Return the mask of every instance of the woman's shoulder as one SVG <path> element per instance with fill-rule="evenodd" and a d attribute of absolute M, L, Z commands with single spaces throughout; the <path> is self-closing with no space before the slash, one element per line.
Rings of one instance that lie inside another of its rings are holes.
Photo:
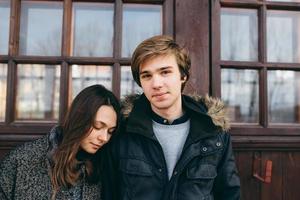
<path fill-rule="evenodd" d="M 12 150 L 3 158 L 2 163 L 16 162 L 14 163 L 17 164 L 22 161 L 22 164 L 29 163 L 33 164 L 36 160 L 40 160 L 40 158 L 45 158 L 46 156 L 47 150 L 49 145 L 48 144 L 48 135 L 45 135 L 32 141 L 29 141 L 22 144 L 16 147 Z"/>

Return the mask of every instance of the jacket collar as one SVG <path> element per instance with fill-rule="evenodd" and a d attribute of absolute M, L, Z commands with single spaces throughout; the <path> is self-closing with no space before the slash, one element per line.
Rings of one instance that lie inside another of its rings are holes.
<path fill-rule="evenodd" d="M 191 118 L 190 136 L 192 141 L 197 139 L 211 136 L 221 131 L 228 131 L 230 127 L 228 119 L 226 116 L 226 110 L 223 102 L 218 99 L 213 98 L 208 96 L 202 97 L 198 95 L 192 95 L 190 96 L 182 95 L 182 102 L 184 107 L 189 114 Z M 152 127 L 151 108 L 150 104 L 144 94 L 140 95 L 131 95 L 125 98 L 122 104 L 122 112 L 124 116 L 127 121 L 126 131 L 140 134 L 152 139 L 155 138 Z"/>
<path fill-rule="evenodd" d="M 139 95 L 131 96 L 130 97 L 125 99 L 123 108 L 123 112 L 124 116 L 127 120 L 126 127 L 126 131 L 129 132 L 133 132 L 138 133 L 150 138 L 154 138 L 151 115 L 151 107 L 149 102 L 145 96 L 144 94 L 140 96 Z"/>

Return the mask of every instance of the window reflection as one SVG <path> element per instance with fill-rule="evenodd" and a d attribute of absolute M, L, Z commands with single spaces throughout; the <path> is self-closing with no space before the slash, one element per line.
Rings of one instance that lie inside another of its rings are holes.
<path fill-rule="evenodd" d="M 162 34 L 162 5 L 152 5 L 130 4 L 124 4 L 123 20 L 122 41 L 122 57 L 130 57 L 137 45 L 142 41 L 152 36 Z"/>
<path fill-rule="evenodd" d="M 221 69 L 221 90 L 222 98 L 228 106 L 228 110 L 232 121 L 237 122 L 258 123 L 259 117 L 258 113 L 259 101 L 258 72 L 255 70 L 245 70 L 225 69 Z"/>
<path fill-rule="evenodd" d="M 277 70 L 273 70 L 268 72 L 268 95 L 269 115 L 269 119 L 270 123 L 300 123 L 300 72 L 290 71 Z"/>
<path fill-rule="evenodd" d="M 299 44 L 300 40 L 300 13 L 296 11 L 287 11 L 269 10 L 267 13 L 267 60 L 270 62 L 300 62 L 300 48 Z"/>
<path fill-rule="evenodd" d="M 101 3 L 103 4 L 95 3 L 79 3 L 73 2 L 73 21 L 74 25 L 73 36 L 73 55 L 78 56 L 101 56 L 112 57 L 113 47 L 113 23 L 114 9 L 113 4 L 109 4 Z"/>
<path fill-rule="evenodd" d="M 2 64 L 0 63 L 0 95 L 0 121 L 4 121 L 5 119 L 5 113 L 6 101 L 6 97 L 7 79 L 7 64 Z"/>
<path fill-rule="evenodd" d="M 77 94 L 84 88 L 94 84 L 101 84 L 107 88 L 107 89 L 112 90 L 112 67 L 110 66 L 106 66 L 86 65 L 72 65 L 72 95 L 71 95 L 73 100 Z"/>
<path fill-rule="evenodd" d="M 56 65 L 50 65 L 28 64 L 18 64 L 17 87 L 17 99 L 16 101 L 17 107 L 16 111 L 17 119 L 22 120 L 26 119 L 35 120 L 42 119 L 47 120 L 51 120 L 58 119 L 59 110 L 59 106 L 60 66 Z"/>
<path fill-rule="evenodd" d="M 8 0 L 0 0 L 0 54 L 8 54 L 9 33 L 9 26 L 10 8 L 10 1 Z"/>
<path fill-rule="evenodd" d="M 121 98 L 123 98 L 127 95 L 137 93 L 137 94 L 141 94 L 143 92 L 141 87 L 137 85 L 135 81 L 133 79 L 131 71 L 131 67 L 129 66 L 122 66 L 121 71 Z"/>
<path fill-rule="evenodd" d="M 258 21 L 257 10 L 251 9 L 222 8 L 221 11 L 221 60 L 246 61 L 258 61 Z"/>
<path fill-rule="evenodd" d="M 29 55 L 52 56 L 57 56 L 61 55 L 62 27 L 62 17 L 63 11 L 62 6 L 62 2 L 45 2 L 25 1 L 21 1 L 20 43 L 20 47 L 19 52 L 23 55 Z"/>

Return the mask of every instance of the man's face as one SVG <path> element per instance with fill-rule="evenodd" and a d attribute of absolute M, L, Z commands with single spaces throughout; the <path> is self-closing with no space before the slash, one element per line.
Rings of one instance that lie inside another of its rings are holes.
<path fill-rule="evenodd" d="M 182 84 L 186 79 L 182 79 L 176 59 L 174 55 L 161 55 L 147 60 L 140 65 L 140 80 L 143 91 L 147 98 L 150 102 L 153 111 L 159 114 L 163 112 L 172 111 L 178 111 L 178 109 L 182 109 L 181 100 L 181 90 Z"/>

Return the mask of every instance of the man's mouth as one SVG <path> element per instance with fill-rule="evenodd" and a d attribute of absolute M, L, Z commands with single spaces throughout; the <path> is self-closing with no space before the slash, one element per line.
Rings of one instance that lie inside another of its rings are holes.
<path fill-rule="evenodd" d="M 162 97 L 164 95 L 168 93 L 157 93 L 152 96 L 154 97 Z"/>

